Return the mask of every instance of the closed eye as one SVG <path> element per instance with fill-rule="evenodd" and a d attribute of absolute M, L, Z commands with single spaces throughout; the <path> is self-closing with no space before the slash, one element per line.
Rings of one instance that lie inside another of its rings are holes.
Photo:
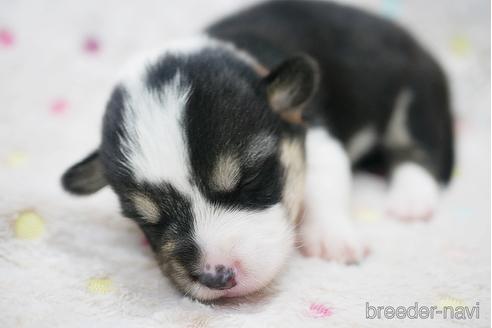
<path fill-rule="evenodd" d="M 237 189 L 240 202 L 255 207 L 266 207 L 280 201 L 282 181 L 281 167 L 275 157 L 272 157 L 264 161 L 260 165 L 255 168 L 249 168 L 243 171 L 243 175 Z"/>

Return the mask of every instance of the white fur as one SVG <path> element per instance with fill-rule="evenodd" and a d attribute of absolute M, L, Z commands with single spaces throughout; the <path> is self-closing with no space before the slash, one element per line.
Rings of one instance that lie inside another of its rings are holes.
<path fill-rule="evenodd" d="M 144 70 L 140 69 L 140 73 L 125 76 L 124 85 L 129 94 L 128 106 L 124 115 L 124 125 L 128 137 L 123 144 L 123 149 L 129 168 L 138 180 L 156 184 L 165 182 L 171 184 L 179 191 L 191 199 L 195 223 L 194 237 L 198 244 L 204 261 L 235 267 L 237 285 L 228 291 L 211 290 L 195 283 L 190 290 L 191 295 L 201 299 L 211 299 L 223 296 L 243 295 L 257 290 L 268 284 L 281 268 L 292 248 L 293 229 L 288 219 L 288 215 L 283 205 L 277 205 L 263 211 L 229 210 L 222 209 L 206 201 L 198 189 L 189 183 L 190 169 L 187 142 L 181 124 L 183 114 L 191 87 L 184 84 L 180 71 L 169 83 L 163 86 L 159 93 L 150 92 L 143 82 Z M 239 164 L 233 155 L 225 155 L 216 164 L 216 168 L 212 173 L 212 179 L 219 190 L 230 190 L 237 184 L 240 173 Z M 252 160 L 268 155 L 275 149 L 274 141 L 268 136 L 261 136 L 261 141 L 255 141 L 248 153 Z M 222 46 L 209 39 L 198 39 L 182 51 L 196 51 L 206 46 Z M 151 65 L 156 58 L 145 61 L 144 65 Z M 168 52 L 181 51 L 171 47 Z"/>
<path fill-rule="evenodd" d="M 407 162 L 399 165 L 392 173 L 390 189 L 388 201 L 388 210 L 390 214 L 404 220 L 425 219 L 429 219 L 432 215 L 437 205 L 439 193 L 439 187 L 437 183 L 427 170 L 415 163 Z"/>
<path fill-rule="evenodd" d="M 349 161 L 345 152 L 340 143 L 331 137 L 323 130 L 317 129 L 308 132 L 306 143 L 307 151 L 307 170 L 305 200 L 305 214 L 299 228 L 299 235 L 301 246 L 301 251 L 306 255 L 320 257 L 341 262 L 356 262 L 362 259 L 364 251 L 349 221 L 351 178 Z"/>
<path fill-rule="evenodd" d="M 129 167 L 139 181 L 145 181 L 153 183 L 165 182 L 171 182 L 183 190 L 189 190 L 190 186 L 187 180 L 189 163 L 184 152 L 186 148 L 183 132 L 179 126 L 181 122 L 183 110 L 187 102 L 191 86 L 184 84 L 180 72 L 167 84 L 163 86 L 161 92 L 157 93 L 149 92 L 144 80 L 147 68 L 169 54 L 186 55 L 197 53 L 206 48 L 221 48 L 230 52 L 239 59 L 252 66 L 259 67 L 258 63 L 250 56 L 229 43 L 214 39 L 206 35 L 200 35 L 190 38 L 168 42 L 166 46 L 146 53 L 133 59 L 125 68 L 120 75 L 120 80 L 128 92 L 130 98 L 124 115 L 125 129 L 129 137 L 123 144 L 123 151 L 129 163 Z M 260 149 L 259 153 L 253 149 L 251 154 L 260 156 L 271 150 L 272 146 L 271 138 L 265 138 L 264 145 L 255 149 Z"/>
<path fill-rule="evenodd" d="M 203 35 L 199 35 L 195 37 L 168 42 L 164 47 L 151 51 L 133 59 L 125 68 L 120 76 L 122 83 L 129 95 L 128 104 L 124 114 L 124 124 L 128 139 L 123 142 L 123 152 L 128 161 L 129 167 L 139 181 L 145 181 L 153 183 L 169 182 L 182 191 L 190 191 L 190 185 L 188 181 L 189 172 L 189 162 L 186 152 L 186 143 L 181 124 L 183 112 L 187 102 L 191 86 L 184 83 L 184 78 L 179 71 L 170 82 L 163 86 L 161 92 L 152 92 L 145 86 L 145 78 L 148 67 L 155 64 L 160 60 L 171 54 L 178 55 L 188 55 L 196 53 L 206 48 L 212 48 L 221 46 L 220 42 Z"/>
<path fill-rule="evenodd" d="M 123 152 L 128 162 L 129 167 L 138 181 L 146 181 L 152 183 L 169 182 L 181 189 L 189 189 L 188 174 L 188 160 L 186 152 L 186 144 L 180 123 L 182 119 L 182 114 L 188 98 L 190 88 L 182 85 L 180 74 L 178 73 L 171 81 L 163 87 L 160 94 L 149 92 L 143 83 L 134 84 L 129 90 L 129 100 L 124 115 L 124 124 L 126 135 L 123 144 Z"/>
<path fill-rule="evenodd" d="M 375 249 L 374 255 L 355 268 L 294 256 L 278 281 L 278 286 L 264 297 L 249 297 L 223 305 L 207 305 L 183 297 L 160 271 L 151 251 L 140 243 L 142 235 L 135 223 L 120 217 L 114 195 L 106 188 L 93 197 L 75 198 L 63 193 L 55 181 L 73 160 L 97 144 L 100 137 L 99 120 L 115 68 L 138 50 L 200 28 L 225 12 L 232 12 L 246 2 L 218 0 L 203 2 L 190 1 L 47 1 L 1 1 L 2 28 L 10 28 L 18 40 L 12 48 L 0 48 L 0 126 L 0 278 L 0 327 L 47 328 L 65 327 L 188 328 L 300 328 L 408 327 L 457 328 L 490 326 L 490 162 L 483 154 L 490 154 L 490 40 L 490 1 L 479 0 L 400 1 L 401 7 L 394 18 L 422 37 L 433 53 L 437 53 L 450 73 L 454 105 L 463 128 L 457 134 L 459 173 L 442 199 L 436 219 L 429 225 L 402 225 L 382 220 L 360 223 L 360 227 Z M 412 306 L 414 301 L 429 307 L 449 297 L 472 306 L 480 300 L 480 319 L 468 320 L 369 320 L 365 318 L 364 301 L 374 305 Z M 16 238 L 14 232 L 16 213 L 33 207 L 43 218 L 46 230 L 40 240 L 28 241 Z M 356 179 L 354 206 L 381 212 L 384 196 L 380 180 Z M 79 52 L 79 38 L 89 32 L 102 38 L 102 51 L 94 56 Z M 69 99 L 70 109 L 58 118 L 48 114 L 45 106 L 53 93 Z M 87 290 L 89 279 L 94 278 L 111 278 L 113 288 L 108 294 L 94 294 Z M 449 42 L 455 31 L 464 35 L 472 45 L 464 52 L 451 51 Z M 28 157 L 22 168 L 8 168 L 7 157 L 11 151 L 20 151 Z M 332 308 L 332 316 L 322 318 L 311 315 L 310 308 L 313 303 Z M 379 0 L 350 0 L 368 9 L 386 9 Z M 46 38 L 29 38 L 35 35 L 50 36 Z"/>
<path fill-rule="evenodd" d="M 387 211 L 389 215 L 403 220 L 430 219 L 434 213 L 438 201 L 439 189 L 438 184 L 426 169 L 415 163 L 408 162 L 399 164 L 392 173 L 388 198 Z M 395 101 L 395 107 L 383 140 L 386 147 L 393 148 L 411 147 L 414 142 L 408 130 L 408 114 L 409 106 L 413 99 L 413 92 L 407 88 L 403 88 L 400 92 Z"/>
<path fill-rule="evenodd" d="M 263 211 L 229 210 L 214 207 L 199 195 L 195 194 L 193 201 L 194 221 L 194 239 L 203 254 L 202 267 L 209 263 L 212 267 L 219 264 L 235 268 L 237 285 L 231 289 L 222 291 L 211 290 L 205 287 L 193 289 L 193 294 L 201 299 L 208 299 L 226 296 L 244 295 L 260 289 L 269 283 L 279 271 L 285 262 L 292 249 L 293 237 L 293 230 L 288 222 L 285 208 L 281 205 L 275 205 Z"/>

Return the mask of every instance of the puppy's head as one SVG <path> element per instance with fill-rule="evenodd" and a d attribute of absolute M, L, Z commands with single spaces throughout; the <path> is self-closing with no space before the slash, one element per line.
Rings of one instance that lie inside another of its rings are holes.
<path fill-rule="evenodd" d="M 109 184 L 119 197 L 123 214 L 136 222 L 146 235 L 163 270 L 181 291 L 192 297 L 202 300 L 244 295 L 264 287 L 278 273 L 292 249 L 294 222 L 300 211 L 303 192 L 304 168 L 304 130 L 299 112 L 317 87 L 316 66 L 310 59 L 300 56 L 287 61 L 265 76 L 255 63 L 228 46 L 207 42 L 189 51 L 169 51 L 143 64 L 136 73 L 124 79 L 115 89 L 107 106 L 103 127 L 102 143 L 95 152 L 69 169 L 63 177 L 64 188 L 75 194 L 91 194 Z"/>

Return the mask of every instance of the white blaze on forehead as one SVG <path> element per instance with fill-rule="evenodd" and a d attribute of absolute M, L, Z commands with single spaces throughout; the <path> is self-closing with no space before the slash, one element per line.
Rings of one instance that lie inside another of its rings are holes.
<path fill-rule="evenodd" d="M 124 116 L 124 125 L 127 136 L 123 141 L 123 152 L 130 170 L 134 173 L 137 180 L 157 183 L 166 181 L 172 183 L 182 191 L 190 191 L 190 185 L 187 179 L 189 167 L 189 162 L 182 125 L 183 112 L 190 93 L 190 86 L 185 84 L 179 71 L 172 80 L 163 86 L 161 90 L 152 91 L 147 88 L 145 80 L 148 68 L 164 59 L 169 55 L 182 56 L 196 54 L 205 49 L 222 49 L 227 51 L 237 58 L 250 65 L 255 67 L 259 65 L 252 57 L 236 48 L 231 44 L 212 38 L 206 35 L 199 35 L 195 37 L 170 42 L 163 48 L 145 54 L 134 59 L 122 72 L 120 78 L 128 94 L 128 101 Z M 221 187 L 231 187 L 235 180 L 225 181 L 224 179 L 217 184 Z M 231 160 L 227 160 L 229 175 L 234 176 L 234 165 Z"/>
<path fill-rule="evenodd" d="M 198 36 L 192 38 L 169 42 L 165 48 L 150 52 L 136 58 L 130 62 L 120 76 L 129 98 L 126 105 L 124 116 L 124 127 L 126 135 L 122 142 L 124 155 L 127 161 L 127 165 L 138 181 L 144 181 L 153 183 L 170 182 L 183 191 L 188 190 L 189 163 L 184 132 L 182 124 L 183 113 L 187 103 L 191 87 L 184 80 L 184 76 L 178 71 L 174 77 L 159 90 L 151 90 L 146 85 L 148 69 L 170 55 L 180 56 L 198 53 L 203 49 L 217 47 L 217 42 L 205 36 Z"/>
<path fill-rule="evenodd" d="M 160 91 L 149 91 L 143 82 L 130 86 L 129 95 L 124 114 L 124 127 L 126 134 L 122 141 L 124 155 L 128 165 L 138 181 L 145 181 L 154 183 L 169 182 L 181 187 L 188 186 L 187 178 L 188 174 L 188 162 L 184 132 L 182 125 L 183 112 L 187 102 L 190 90 L 190 86 L 183 83 L 179 71 L 172 80 L 163 86 Z"/>

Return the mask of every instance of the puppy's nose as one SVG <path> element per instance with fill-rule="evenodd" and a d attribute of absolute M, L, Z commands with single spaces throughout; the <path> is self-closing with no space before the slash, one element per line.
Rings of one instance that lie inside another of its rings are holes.
<path fill-rule="evenodd" d="M 220 289 L 218 290 L 230 289 L 236 285 L 235 276 L 234 270 L 231 268 L 227 268 L 223 265 L 217 265 L 213 268 L 207 264 L 204 271 L 199 275 L 199 282 L 204 285 L 212 289 Z"/>

